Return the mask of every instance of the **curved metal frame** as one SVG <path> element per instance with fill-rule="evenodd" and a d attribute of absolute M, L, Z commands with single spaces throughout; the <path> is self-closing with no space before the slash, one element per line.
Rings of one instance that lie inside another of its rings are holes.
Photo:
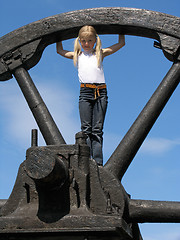
<path fill-rule="evenodd" d="M 45 47 L 59 40 L 69 39 L 77 36 L 79 28 L 87 24 L 95 26 L 99 34 L 114 34 L 123 33 L 127 35 L 132 35 L 152 38 L 160 41 L 160 45 L 170 60 L 173 61 L 177 58 L 177 53 L 180 42 L 180 31 L 179 29 L 180 19 L 177 17 L 162 13 L 142 9 L 120 8 L 97 8 L 93 9 L 85 9 L 57 15 L 34 22 L 9 33 L 0 39 L 0 56 L 1 60 L 0 65 L 0 80 L 8 80 L 11 76 L 11 72 L 16 68 L 22 65 L 28 70 L 38 62 Z"/>

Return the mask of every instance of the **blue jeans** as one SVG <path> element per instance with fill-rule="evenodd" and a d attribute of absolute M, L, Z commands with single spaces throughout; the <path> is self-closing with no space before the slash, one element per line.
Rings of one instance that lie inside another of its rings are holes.
<path fill-rule="evenodd" d="M 91 156 L 98 164 L 102 165 L 103 163 L 103 154 L 102 150 L 103 140 L 103 128 L 104 122 L 107 106 L 108 100 L 107 93 L 107 89 L 101 89 L 99 90 L 100 96 L 97 96 L 96 100 L 95 98 L 95 89 L 85 87 L 80 89 L 79 104 L 79 108 L 81 123 L 81 129 L 87 136 L 87 143 L 90 148 Z"/>

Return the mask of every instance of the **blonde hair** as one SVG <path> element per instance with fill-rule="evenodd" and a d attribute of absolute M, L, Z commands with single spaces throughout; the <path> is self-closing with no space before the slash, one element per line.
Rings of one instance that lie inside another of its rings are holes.
<path fill-rule="evenodd" d="M 74 46 L 74 55 L 73 60 L 75 67 L 77 64 L 78 56 L 80 55 L 81 51 L 81 46 L 79 42 L 80 39 L 83 33 L 92 34 L 95 36 L 96 40 L 95 52 L 97 59 L 97 63 L 98 67 L 100 67 L 102 59 L 101 48 L 101 41 L 93 26 L 91 26 L 85 25 L 87 26 L 83 26 L 79 31 L 78 37 L 75 39 Z"/>

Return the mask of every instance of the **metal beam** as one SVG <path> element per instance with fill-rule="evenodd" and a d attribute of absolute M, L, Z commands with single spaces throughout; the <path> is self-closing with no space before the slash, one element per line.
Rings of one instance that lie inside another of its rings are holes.
<path fill-rule="evenodd" d="M 129 203 L 129 215 L 130 221 L 135 222 L 143 223 L 146 222 L 151 222 L 156 223 L 154 222 L 160 223 L 158 222 L 165 223 L 180 223 L 180 202 L 165 201 L 161 201 L 141 200 L 130 200 Z"/>
<path fill-rule="evenodd" d="M 19 68 L 14 71 L 14 75 L 21 89 L 28 104 L 30 109 L 32 112 L 42 134 L 47 145 L 56 145 L 65 144 L 65 141 L 62 136 L 45 104 L 29 74 L 24 68 Z"/>
<path fill-rule="evenodd" d="M 173 64 L 171 68 L 165 77 L 144 108 L 138 117 L 129 130 L 120 143 L 109 159 L 105 166 L 105 168 L 113 173 L 117 178 L 121 179 L 128 168 L 137 152 L 148 134 L 169 99 L 179 83 L 180 79 L 180 62 L 178 62 Z"/>

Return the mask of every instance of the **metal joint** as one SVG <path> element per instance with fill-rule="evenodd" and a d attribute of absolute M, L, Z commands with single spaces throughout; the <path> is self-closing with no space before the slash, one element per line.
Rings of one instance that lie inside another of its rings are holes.
<path fill-rule="evenodd" d="M 2 58 L 3 61 L 7 68 L 8 69 L 11 71 L 15 69 L 17 67 L 21 65 L 22 65 L 23 61 L 22 60 L 22 53 L 20 49 L 16 49 L 15 51 L 9 52 L 5 54 Z"/>

